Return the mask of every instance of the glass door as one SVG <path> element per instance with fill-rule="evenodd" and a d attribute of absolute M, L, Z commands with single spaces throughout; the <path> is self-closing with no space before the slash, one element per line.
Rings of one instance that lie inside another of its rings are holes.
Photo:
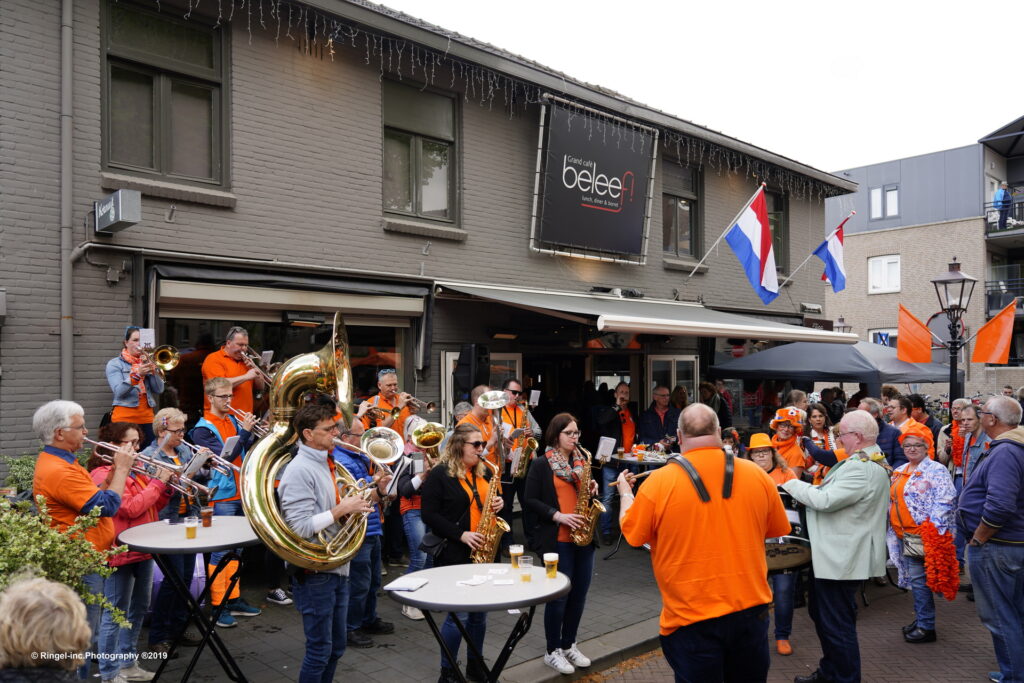
<path fill-rule="evenodd" d="M 655 386 L 663 385 L 673 389 L 678 386 L 685 387 L 689 402 L 695 402 L 698 377 L 697 355 L 650 355 L 648 359 L 647 376 L 648 380 L 645 389 L 645 405 L 649 405 L 652 400 L 652 393 Z"/>

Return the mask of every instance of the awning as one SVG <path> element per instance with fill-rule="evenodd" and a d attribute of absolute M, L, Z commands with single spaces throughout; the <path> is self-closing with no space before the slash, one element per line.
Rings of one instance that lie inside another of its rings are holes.
<path fill-rule="evenodd" d="M 980 139 L 979 142 L 1005 157 L 1012 157 L 1019 156 L 1024 150 L 1022 142 L 1024 138 L 1024 117 L 1021 117 Z"/>
<path fill-rule="evenodd" d="M 700 304 L 665 300 L 637 299 L 598 294 L 533 289 L 448 281 L 438 281 L 439 294 L 446 290 L 592 325 L 602 331 L 610 331 L 687 336 L 730 337 L 784 341 L 813 341 L 854 345 L 859 340 L 858 336 L 775 322 L 710 309 Z"/>

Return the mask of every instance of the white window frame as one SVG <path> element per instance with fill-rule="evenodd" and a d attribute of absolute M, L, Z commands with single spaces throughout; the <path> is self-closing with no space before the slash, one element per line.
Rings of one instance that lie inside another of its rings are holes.
<path fill-rule="evenodd" d="M 888 184 L 870 188 L 868 193 L 869 207 L 869 220 L 882 220 L 899 217 L 899 205 L 900 201 L 899 194 L 899 184 Z M 892 201 L 890 201 L 890 193 L 895 193 Z"/>
<path fill-rule="evenodd" d="M 871 220 L 877 220 L 884 218 L 884 196 L 882 187 L 876 187 L 869 190 L 869 215 Z"/>
<path fill-rule="evenodd" d="M 693 387 L 687 387 L 690 402 L 697 402 L 695 395 L 700 384 L 700 377 L 699 372 L 700 366 L 697 355 L 687 354 L 667 354 L 665 355 L 647 355 L 646 370 L 647 381 L 644 387 L 644 405 L 650 405 L 653 400 L 653 363 L 657 361 L 669 361 L 671 369 L 671 379 L 669 389 L 674 389 L 677 383 L 676 370 L 676 361 L 687 361 L 693 363 Z"/>
<path fill-rule="evenodd" d="M 902 272 L 901 255 L 897 254 L 887 254 L 867 258 L 867 266 L 868 294 L 897 293 L 901 291 L 901 282 Z M 876 262 L 883 263 L 882 267 L 883 273 L 887 270 L 887 266 L 893 262 L 895 261 L 897 268 L 897 277 L 894 285 L 887 281 L 883 284 L 876 283 L 872 275 L 872 264 Z M 887 262 L 882 260 L 887 258 Z"/>
<path fill-rule="evenodd" d="M 459 351 L 443 351 L 441 355 L 441 367 L 443 371 L 441 386 L 441 422 L 447 427 L 451 426 L 451 420 L 453 416 L 454 402 L 453 373 L 457 364 L 460 353 Z M 522 381 L 522 353 L 490 353 L 490 361 L 492 366 L 502 362 L 513 362 L 517 369 L 517 374 Z"/>
<path fill-rule="evenodd" d="M 889 348 L 896 348 L 896 345 L 891 340 L 898 340 L 898 328 L 875 328 L 868 330 L 868 342 L 877 344 L 876 337 L 877 333 L 885 333 L 890 335 L 890 339 Z"/>

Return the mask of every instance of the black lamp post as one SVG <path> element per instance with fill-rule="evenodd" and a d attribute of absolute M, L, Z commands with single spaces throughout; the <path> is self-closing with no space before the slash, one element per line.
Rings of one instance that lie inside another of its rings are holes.
<path fill-rule="evenodd" d="M 947 272 L 932 280 L 942 310 L 948 317 L 950 338 L 948 344 L 950 359 L 949 403 L 962 396 L 962 389 L 959 385 L 958 376 L 958 359 L 960 350 L 964 344 L 964 340 L 960 333 L 962 318 L 969 304 L 977 280 L 961 271 L 955 256 Z"/>
<path fill-rule="evenodd" d="M 833 322 L 833 331 L 840 333 L 848 333 L 852 331 L 852 326 L 846 323 L 845 318 L 841 315 Z"/>

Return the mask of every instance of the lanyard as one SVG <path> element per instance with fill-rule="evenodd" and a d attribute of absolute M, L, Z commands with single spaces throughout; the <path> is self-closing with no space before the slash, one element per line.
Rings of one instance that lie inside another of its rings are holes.
<path fill-rule="evenodd" d="M 479 496 L 478 490 L 475 481 L 476 477 L 474 473 L 471 481 L 468 473 L 465 479 L 472 492 L 472 496 L 479 511 L 482 512 L 483 508 L 482 502 Z"/>

